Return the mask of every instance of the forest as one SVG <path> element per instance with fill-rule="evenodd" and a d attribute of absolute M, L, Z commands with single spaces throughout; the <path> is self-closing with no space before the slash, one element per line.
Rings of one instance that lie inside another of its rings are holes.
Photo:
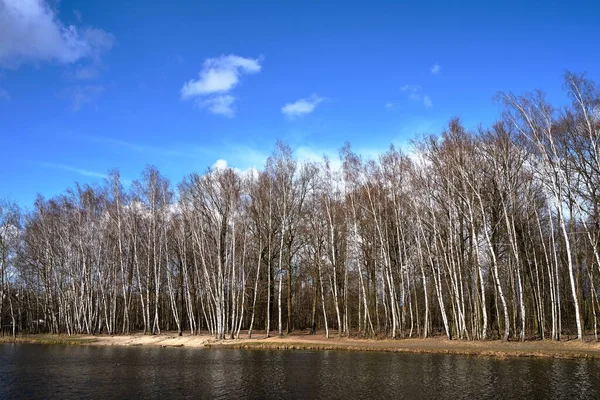
<path fill-rule="evenodd" d="M 598 338 L 600 270 L 600 88 L 584 74 L 564 73 L 564 89 L 570 104 L 553 107 L 541 91 L 523 94 L 500 93 L 494 98 L 504 111 L 493 126 L 467 129 L 458 117 L 450 120 L 442 133 L 414 138 L 410 150 L 392 146 L 376 159 L 364 159 L 346 143 L 339 151 L 339 160 L 298 161 L 287 143 L 277 142 L 262 171 L 243 172 L 217 167 L 186 176 L 179 184 L 171 184 L 155 167 L 148 166 L 137 180 L 125 186 L 118 170 L 110 171 L 108 179 L 93 185 L 77 185 L 52 199 L 39 196 L 27 213 L 6 199 L 0 203 L 0 317 L 3 333 L 122 334 L 138 331 L 153 335 L 168 330 L 194 335 L 205 331 L 219 339 L 258 335 L 283 335 L 299 329 L 326 335 L 398 338 L 444 336 L 450 339 L 482 340 L 486 339 L 523 340 L 537 338 L 560 340 L 563 335 Z"/>

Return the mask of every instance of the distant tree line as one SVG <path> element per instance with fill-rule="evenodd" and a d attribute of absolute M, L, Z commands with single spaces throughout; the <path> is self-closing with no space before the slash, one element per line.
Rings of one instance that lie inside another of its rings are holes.
<path fill-rule="evenodd" d="M 392 146 L 375 160 L 364 160 L 346 144 L 340 151 L 340 167 L 335 169 L 327 158 L 317 163 L 296 161 L 288 145 L 279 142 L 262 171 L 239 173 L 230 168 L 213 168 L 202 174 L 192 173 L 175 187 L 151 166 L 125 191 L 118 170 L 98 186 L 77 186 L 50 200 L 39 196 L 30 212 L 24 213 L 5 200 L 0 207 L 0 314 L 5 331 L 120 334 L 140 330 L 150 334 L 172 329 L 193 334 L 206 330 L 220 338 L 306 329 L 344 336 L 426 337 L 441 333 L 450 338 L 472 339 L 537 337 L 559 340 L 562 335 L 598 334 L 600 270 L 600 89 L 584 75 L 565 73 L 564 87 L 573 104 L 559 110 L 552 107 L 541 92 L 520 96 L 501 92 L 497 99 L 505 105 L 501 119 L 491 127 L 468 131 L 458 119 L 451 120 L 441 135 L 418 139 L 409 154 Z"/>

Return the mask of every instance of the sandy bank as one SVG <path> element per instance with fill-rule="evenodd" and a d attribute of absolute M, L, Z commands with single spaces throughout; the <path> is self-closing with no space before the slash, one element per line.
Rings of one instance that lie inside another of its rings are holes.
<path fill-rule="evenodd" d="M 450 340 L 440 337 L 421 339 L 380 340 L 349 338 L 333 338 L 327 339 L 320 335 L 296 334 L 266 338 L 263 333 L 254 335 L 252 339 L 217 340 L 208 334 L 178 336 L 173 332 L 166 332 L 159 335 L 144 335 L 140 333 L 114 336 L 102 335 L 91 336 L 83 335 L 23 335 L 16 338 L 0 337 L 0 343 L 27 343 L 105 346 L 149 346 L 172 347 L 207 348 L 279 349 L 304 350 L 376 351 L 391 352 L 457 354 L 502 357 L 586 358 L 593 359 L 600 359 L 600 342 L 581 342 L 574 340 L 557 342 L 549 341 L 503 342 L 498 340 L 484 341 L 474 341 Z"/>
<path fill-rule="evenodd" d="M 141 333 L 126 335 L 54 335 L 44 334 L 20 335 L 15 338 L 8 336 L 0 337 L 0 343 L 17 343 L 50 344 L 84 345 L 101 346 L 148 346 L 171 347 L 186 347 L 197 348 L 204 347 L 205 343 L 217 342 L 212 336 L 206 335 L 189 335 L 179 336 L 173 332 L 167 332 L 156 335 L 145 335 Z"/>

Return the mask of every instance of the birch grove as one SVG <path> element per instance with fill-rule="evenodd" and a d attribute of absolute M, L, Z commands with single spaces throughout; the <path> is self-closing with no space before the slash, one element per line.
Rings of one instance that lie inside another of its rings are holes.
<path fill-rule="evenodd" d="M 600 254 L 600 88 L 585 76 L 566 72 L 564 89 L 572 103 L 559 109 L 549 104 L 541 92 L 521 96 L 502 92 L 497 97 L 504 106 L 502 117 L 490 128 L 469 129 L 454 117 L 442 132 L 415 140 L 409 150 L 391 147 L 374 159 L 364 159 L 345 143 L 338 160 L 298 161 L 288 145 L 278 142 L 263 171 L 240 172 L 220 166 L 187 176 L 175 186 L 154 167 L 145 168 L 139 180 L 125 186 L 117 169 L 96 186 L 78 185 L 49 200 L 40 196 L 30 210 L 23 211 L 7 201 L 0 202 L 0 314 L 3 333 L 126 334 L 135 330 L 150 334 L 176 330 L 179 335 L 207 332 L 219 339 L 288 333 L 305 329 L 326 335 L 403 338 L 439 335 L 466 340 L 539 338 L 557 340 L 566 335 L 582 339 L 586 334 L 598 337 Z"/>

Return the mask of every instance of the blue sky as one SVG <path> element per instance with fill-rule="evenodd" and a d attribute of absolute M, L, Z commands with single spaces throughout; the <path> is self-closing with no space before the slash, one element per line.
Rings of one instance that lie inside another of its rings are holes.
<path fill-rule="evenodd" d="M 542 88 L 554 104 L 563 104 L 562 75 L 566 69 L 588 73 L 591 78 L 600 82 L 600 7 L 591 1 L 402 2 L 398 1 L 341 2 L 179 2 L 0 0 L 0 128 L 3 168 L 0 196 L 30 208 L 37 193 L 50 197 L 77 183 L 99 182 L 109 169 L 118 168 L 126 182 L 138 178 L 145 165 L 156 165 L 174 184 L 193 171 L 201 172 L 220 159 L 237 168 L 262 167 L 278 138 L 290 143 L 298 158 L 311 159 L 326 153 L 333 158 L 346 140 L 366 158 L 385 150 L 392 143 L 403 145 L 420 134 L 438 133 L 452 116 L 460 116 L 468 127 L 492 124 L 501 110 L 491 99 L 498 90 L 520 92 Z"/>

